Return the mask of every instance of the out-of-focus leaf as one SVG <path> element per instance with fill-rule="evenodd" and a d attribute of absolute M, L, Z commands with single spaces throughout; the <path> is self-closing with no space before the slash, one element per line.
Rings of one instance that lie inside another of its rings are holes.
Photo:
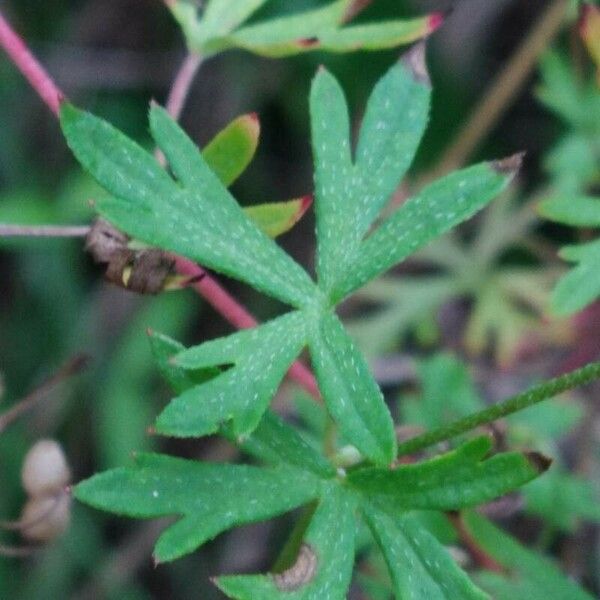
<path fill-rule="evenodd" d="M 218 53 L 231 48 L 241 48 L 260 55 L 271 57 L 282 57 L 315 50 L 322 50 L 334 52 L 349 52 L 359 50 L 375 50 L 391 48 L 414 41 L 428 35 L 440 25 L 443 19 L 442 13 L 434 13 L 420 18 L 401 20 L 393 20 L 349 26 L 344 26 L 346 22 L 356 11 L 357 0 L 335 0 L 324 6 L 243 26 L 244 22 L 265 0 L 246 0 L 242 2 L 220 3 L 215 7 L 210 3 L 201 16 L 189 0 L 173 0 L 167 4 L 183 31 L 189 48 L 206 56 Z"/>
<path fill-rule="evenodd" d="M 560 253 L 561 257 L 569 261 L 578 263 L 576 267 L 570 270 L 558 283 L 552 295 L 552 308 L 557 314 L 564 315 L 571 314 L 580 310 L 600 296 L 600 277 L 598 269 L 600 262 L 600 239 L 594 241 L 574 246 L 568 246 L 563 248 Z"/>
<path fill-rule="evenodd" d="M 484 518 L 475 513 L 466 513 L 463 518 L 467 529 L 484 551 L 509 570 L 508 577 L 489 572 L 483 572 L 477 578 L 481 586 L 498 600 L 513 600 L 517 598 L 527 598 L 533 600 L 593 600 L 590 595 L 560 572 L 558 568 L 549 560 L 529 550 Z"/>
<path fill-rule="evenodd" d="M 542 516 L 548 523 L 566 532 L 572 532 L 581 520 L 600 523 L 600 499 L 592 481 L 571 474 L 557 465 L 553 465 L 546 475 L 524 486 L 522 492 L 525 498 L 528 512 Z"/>
<path fill-rule="evenodd" d="M 261 204 L 247 207 L 244 209 L 246 213 L 257 225 L 260 229 L 270 237 L 276 237 L 290 230 L 302 217 L 312 203 L 312 196 L 305 196 L 300 198 L 287 201 Z"/>
<path fill-rule="evenodd" d="M 366 468 L 349 473 L 347 478 L 349 485 L 371 498 L 373 502 L 398 510 L 421 509 L 454 510 L 486 502 L 504 494 L 535 478 L 549 466 L 545 461 L 516 452 L 504 453 L 485 459 L 491 448 L 491 440 L 487 437 L 479 437 L 464 444 L 455 450 L 420 463 L 400 466 L 394 469 Z"/>
<path fill-rule="evenodd" d="M 408 398 L 402 399 L 400 406 L 403 424 L 419 425 L 427 429 L 433 429 L 475 412 L 484 407 L 473 385 L 465 364 L 450 354 L 442 353 L 420 363 L 418 370 L 422 391 L 418 398 Z"/>
<path fill-rule="evenodd" d="M 202 150 L 202 155 L 208 166 L 227 188 L 243 173 L 251 161 L 257 148 L 260 130 L 260 124 L 258 118 L 255 114 L 247 114 L 239 117 L 230 123 L 213 138 Z"/>
<path fill-rule="evenodd" d="M 373 507 L 364 507 L 365 517 L 383 553 L 391 575 L 396 599 L 410 598 L 416 600 L 483 600 L 488 597 L 473 584 L 465 572 L 460 569 L 440 543 L 409 516 L 393 518 Z"/>
<path fill-rule="evenodd" d="M 267 469 L 241 465 L 203 463 L 154 454 L 139 454 L 133 467 L 119 468 L 99 474 L 77 485 L 73 491 L 77 498 L 97 508 L 137 518 L 149 518 L 173 515 L 182 517 L 178 522 L 168 528 L 160 537 L 155 548 L 155 559 L 160 562 L 172 560 L 192 551 L 218 534 L 236 525 L 263 520 L 293 509 L 317 497 L 319 490 L 319 481 L 304 472 L 291 469 Z"/>
<path fill-rule="evenodd" d="M 323 496 L 308 528 L 296 563 L 284 572 L 268 575 L 225 576 L 217 578 L 216 583 L 229 597 L 242 600 L 345 600 L 350 582 L 354 557 L 354 546 L 355 528 L 353 499 L 337 486 L 332 486 Z"/>
<path fill-rule="evenodd" d="M 554 221 L 574 226 L 589 227 L 600 227 L 600 198 L 588 196 L 572 197 L 566 197 L 563 196 L 546 199 L 539 204 L 539 210 L 543 216 Z"/>

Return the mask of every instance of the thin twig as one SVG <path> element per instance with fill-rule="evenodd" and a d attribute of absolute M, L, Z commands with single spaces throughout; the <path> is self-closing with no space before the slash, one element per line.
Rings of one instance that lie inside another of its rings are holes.
<path fill-rule="evenodd" d="M 195 53 L 189 53 L 185 58 L 174 80 L 167 99 L 165 107 L 171 116 L 176 120 L 180 118 L 184 105 L 196 74 L 203 61 L 203 57 L 199 54 Z"/>
<path fill-rule="evenodd" d="M 424 176 L 424 181 L 432 180 L 463 165 L 469 156 L 497 122 L 521 89 L 529 75 L 537 63 L 538 59 L 560 29 L 563 22 L 568 2 L 564 0 L 555 0 L 547 8 L 505 66 L 492 82 L 472 113 L 468 121 L 433 169 Z"/>
<path fill-rule="evenodd" d="M 469 551 L 473 559 L 479 567 L 498 573 L 504 573 L 503 567 L 481 547 L 465 526 L 462 517 L 461 513 L 446 513 L 449 519 L 456 531 L 461 541 Z"/>
<path fill-rule="evenodd" d="M 544 382 L 491 407 L 458 420 L 446 426 L 439 427 L 400 444 L 398 448 L 398 455 L 410 454 L 421 450 L 442 441 L 448 440 L 482 425 L 487 424 L 553 397 L 567 390 L 584 385 L 600 377 L 600 362 L 594 362 L 574 371 Z"/>
<path fill-rule="evenodd" d="M 34 407 L 36 403 L 43 399 L 53 388 L 67 378 L 82 370 L 87 362 L 87 358 L 83 355 L 77 355 L 69 360 L 52 376 L 44 383 L 14 405 L 8 410 L 0 415 L 0 434 L 6 429 L 5 428 L 27 411 Z"/>
<path fill-rule="evenodd" d="M 42 225 L 38 226 L 20 225 L 6 224 L 0 223 L 0 237 L 86 237 L 90 230 L 89 226 L 85 226 Z"/>
<path fill-rule="evenodd" d="M 176 269 L 181 274 L 198 279 L 192 285 L 208 303 L 212 306 L 230 323 L 239 329 L 254 328 L 258 323 L 257 319 L 211 276 L 202 267 L 187 259 L 176 256 Z M 289 377 L 297 383 L 316 399 L 321 398 L 318 389 L 313 373 L 302 363 L 296 360 L 288 372 Z"/>
<path fill-rule="evenodd" d="M 33 546 L 10 546 L 0 545 L 0 556 L 12 558 L 22 558 L 30 556 L 36 552 L 40 548 Z"/>
<path fill-rule="evenodd" d="M 53 81 L 46 71 L 31 53 L 22 39 L 12 28 L 0 11 L 0 46 L 4 49 L 11 59 L 39 96 L 54 114 L 58 116 L 61 102 L 64 100 L 65 96 Z"/>

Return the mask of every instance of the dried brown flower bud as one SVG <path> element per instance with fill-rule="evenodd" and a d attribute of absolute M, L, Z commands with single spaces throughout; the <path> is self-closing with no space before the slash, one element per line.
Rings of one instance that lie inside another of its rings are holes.
<path fill-rule="evenodd" d="M 153 248 L 133 249 L 129 247 L 130 238 L 103 219 L 96 219 L 92 225 L 86 239 L 85 247 L 96 262 L 107 266 L 105 275 L 106 279 L 119 286 L 132 291 L 143 294 L 156 294 L 164 290 L 174 270 L 175 259 L 165 252 Z"/>

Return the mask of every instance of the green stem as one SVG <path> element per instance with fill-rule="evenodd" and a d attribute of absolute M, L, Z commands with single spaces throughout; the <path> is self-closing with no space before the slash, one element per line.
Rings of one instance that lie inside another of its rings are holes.
<path fill-rule="evenodd" d="M 430 431 L 415 437 L 399 445 L 398 450 L 398 456 L 414 453 L 442 441 L 450 439 L 481 425 L 487 424 L 496 420 L 529 407 L 542 401 L 553 397 L 565 391 L 588 383 L 600 377 L 600 362 L 594 362 L 574 371 L 544 382 L 491 407 L 458 420 L 445 426 Z"/>

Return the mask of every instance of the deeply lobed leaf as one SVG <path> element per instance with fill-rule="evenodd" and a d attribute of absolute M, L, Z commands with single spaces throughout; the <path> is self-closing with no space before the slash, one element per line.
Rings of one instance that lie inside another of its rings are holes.
<path fill-rule="evenodd" d="M 98 508 L 137 518 L 146 518 L 175 515 L 183 517 L 160 536 L 155 549 L 155 559 L 160 562 L 172 560 L 192 551 L 221 532 L 236 525 L 263 520 L 290 510 L 317 497 L 319 493 L 319 480 L 307 473 L 287 467 L 283 469 L 269 469 L 240 465 L 202 463 L 154 454 L 137 455 L 134 467 L 119 468 L 96 475 L 74 487 L 74 494 L 80 500 Z"/>
<path fill-rule="evenodd" d="M 476 587 L 464 571 L 460 569 L 442 545 L 412 517 L 406 516 L 395 519 L 367 504 L 363 509 L 367 522 L 383 554 L 391 576 L 395 597 L 399 599 L 409 598 L 413 600 L 483 600 L 489 597 Z"/>
<path fill-rule="evenodd" d="M 347 483 L 382 506 L 395 510 L 420 509 L 454 510 L 487 502 L 514 489 L 536 477 L 550 465 L 547 459 L 510 452 L 499 454 L 484 460 L 491 448 L 491 440 L 484 436 L 467 442 L 455 450 L 434 458 L 415 464 L 400 466 L 391 471 L 379 468 L 364 468 L 348 474 Z"/>
<path fill-rule="evenodd" d="M 348 274 L 335 290 L 334 297 L 339 300 L 404 259 L 450 229 L 473 215 L 501 192 L 509 183 L 520 164 L 520 157 L 513 157 L 500 162 L 483 163 L 452 173 L 429 185 L 416 196 L 408 200 L 377 228 L 361 245 L 356 259 L 349 270 Z"/>
<path fill-rule="evenodd" d="M 156 430 L 160 433 L 181 437 L 200 436 L 216 432 L 222 424 L 230 423 L 236 436 L 246 436 L 255 429 L 284 375 L 306 342 L 305 321 L 302 313 L 294 311 L 257 328 L 241 331 L 224 338 L 202 344 L 179 354 L 175 360 L 178 366 L 193 370 L 221 366 L 233 365 L 216 377 L 201 385 L 188 390 L 173 400 L 157 419 Z"/>
<path fill-rule="evenodd" d="M 247 25 L 243 24 L 266 0 L 250 0 L 210 2 L 201 16 L 189 0 L 172 0 L 168 5 L 184 32 L 189 48 L 207 56 L 235 47 L 268 57 L 282 57 L 317 50 L 344 52 L 390 48 L 419 39 L 429 34 L 439 26 L 442 20 L 440 13 L 413 19 L 393 20 L 350 26 L 343 25 L 362 9 L 358 0 L 335 0 L 327 5 Z"/>
<path fill-rule="evenodd" d="M 107 123 L 66 103 L 61 110 L 61 124 L 70 147 L 83 165 L 114 196 L 98 202 L 98 211 L 133 237 L 147 244 L 182 254 L 214 269 L 246 281 L 258 289 L 289 304 L 300 306 L 311 302 L 316 292 L 313 284 L 306 272 L 257 228 L 210 169 L 192 142 L 164 110 L 155 106 L 151 110 L 151 124 L 153 133 L 183 187 L 174 181 L 158 165 L 151 155 Z"/>
<path fill-rule="evenodd" d="M 353 499 L 337 486 L 331 486 L 323 496 L 307 530 L 303 545 L 296 563 L 284 572 L 268 575 L 225 576 L 217 578 L 216 583 L 229 597 L 241 600 L 252 600 L 259 598 L 266 600 L 343 600 L 349 587 L 354 559 L 354 549 L 355 527 Z"/>
<path fill-rule="evenodd" d="M 328 410 L 340 427 L 341 431 L 365 456 L 378 463 L 389 464 L 393 460 L 396 450 L 396 442 L 393 422 L 384 401 L 382 393 L 372 376 L 365 361 L 335 314 L 325 314 L 317 325 L 312 327 L 309 333 L 309 347 L 313 366 L 318 383 Z"/>

